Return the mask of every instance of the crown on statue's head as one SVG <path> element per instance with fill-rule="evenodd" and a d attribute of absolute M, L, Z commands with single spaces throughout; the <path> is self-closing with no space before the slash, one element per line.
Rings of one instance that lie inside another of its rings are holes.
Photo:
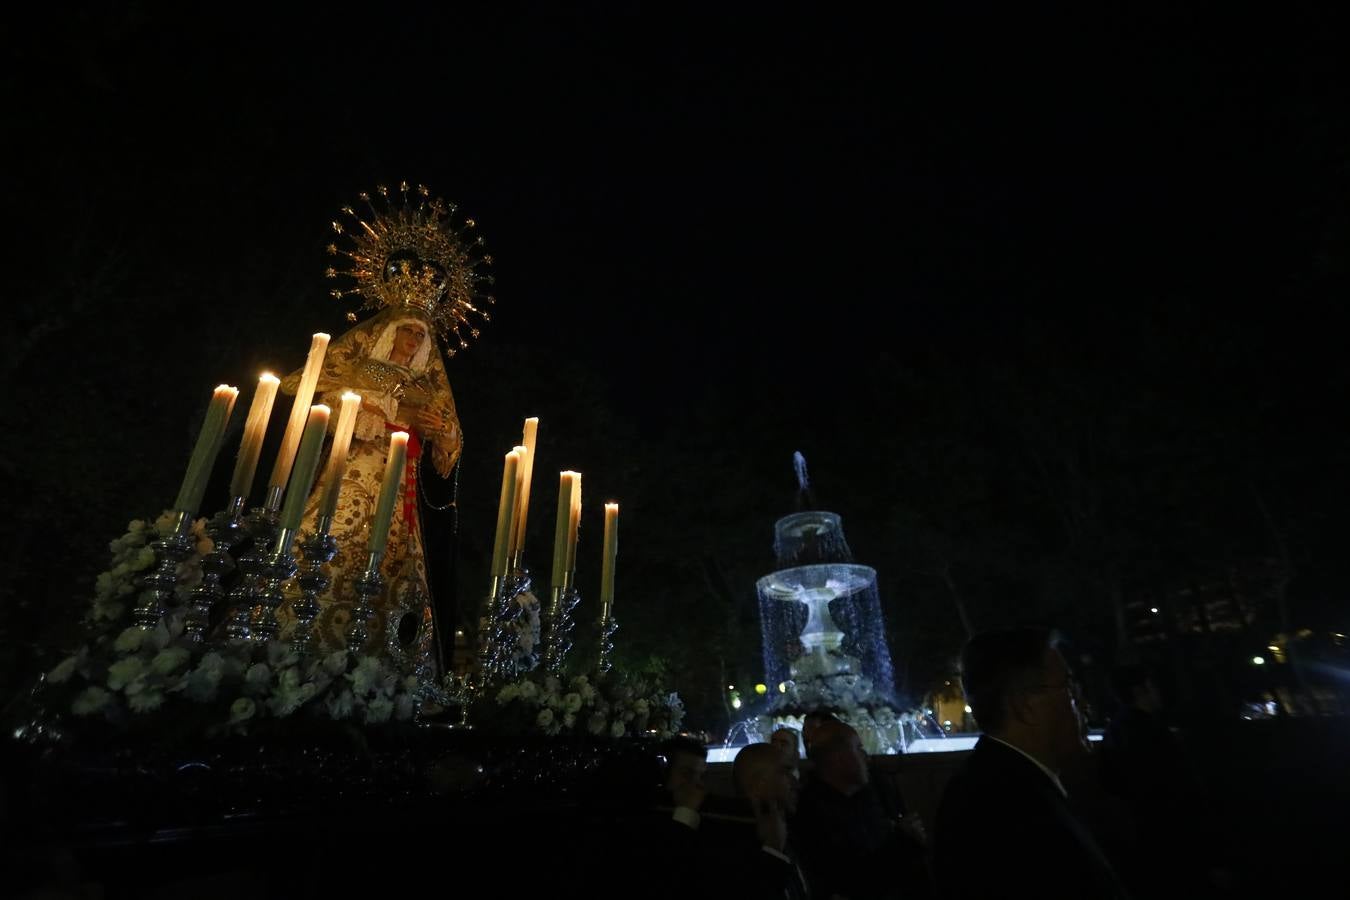
<path fill-rule="evenodd" d="M 479 266 L 490 266 L 493 258 L 483 252 L 484 238 L 472 235 L 477 223 L 468 218 L 457 228 L 452 221 L 456 206 L 431 197 L 427 187 L 419 185 L 411 199 L 408 182 L 402 182 L 398 190 L 402 200 L 390 201 L 391 190 L 380 185 L 376 190 L 383 208 L 378 210 L 370 194 L 363 192 L 358 195 L 370 212 L 363 217 L 350 206 L 341 208 L 345 217 L 355 224 L 349 228 L 340 220 L 333 220 L 332 228 L 348 246 L 331 243 L 327 249 L 330 256 L 347 258 L 348 267 L 342 270 L 330 265 L 325 274 L 330 279 L 347 278 L 354 284 L 349 287 L 330 291 L 337 300 L 353 294 L 362 297 L 362 309 L 401 308 L 424 316 L 435 330 L 450 356 L 480 334 L 471 317 L 489 320 L 485 307 L 495 300 L 480 290 L 494 284 L 492 276 L 478 272 Z"/>

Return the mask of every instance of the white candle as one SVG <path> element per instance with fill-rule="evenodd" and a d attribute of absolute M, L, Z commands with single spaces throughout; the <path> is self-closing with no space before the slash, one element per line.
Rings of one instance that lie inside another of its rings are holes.
<path fill-rule="evenodd" d="M 566 564 L 566 572 L 569 578 L 575 575 L 577 548 L 579 537 L 579 526 L 582 502 L 582 473 L 574 473 L 574 486 L 571 498 L 571 507 L 569 515 L 569 525 Z"/>
<path fill-rule="evenodd" d="M 386 546 L 391 525 L 394 506 L 402 492 L 402 479 L 406 460 L 408 433 L 403 431 L 392 433 L 385 472 L 370 535 L 369 553 L 382 555 Z"/>
<path fill-rule="evenodd" d="M 311 406 L 295 460 L 295 464 L 290 477 L 280 521 L 282 527 L 294 530 L 298 529 L 317 469 L 330 416 L 330 409 L 325 404 Z"/>
<path fill-rule="evenodd" d="M 262 446 L 280 379 L 269 373 L 262 373 L 245 422 L 243 435 L 230 487 L 230 497 L 246 497 L 251 491 Z"/>
<path fill-rule="evenodd" d="M 237 388 L 222 384 L 216 387 L 190 458 L 186 472 L 174 505 L 174 509 L 196 515 L 206 488 L 238 392 Z"/>
<path fill-rule="evenodd" d="M 348 390 L 343 395 L 334 437 L 324 475 L 324 487 L 318 512 L 320 518 L 334 516 L 338 502 L 342 479 L 348 460 L 352 436 L 358 411 L 362 400 L 361 396 Z"/>
<path fill-rule="evenodd" d="M 509 570 L 517 559 L 522 548 L 519 539 L 521 534 L 520 527 L 520 522 L 522 511 L 522 496 L 524 489 L 524 475 L 527 464 L 528 449 L 522 445 L 518 445 L 513 448 L 518 457 L 518 462 L 516 474 L 516 486 L 509 530 L 507 553 Z"/>
<path fill-rule="evenodd" d="M 490 574 L 494 577 L 504 577 L 507 571 L 509 546 L 512 526 L 515 519 L 515 499 L 518 485 L 519 453 L 514 449 L 505 455 L 503 476 Z"/>
<path fill-rule="evenodd" d="M 566 569 L 567 550 L 572 508 L 572 494 L 577 473 L 563 470 L 560 474 L 559 494 L 556 521 L 551 587 L 559 589 L 563 588 Z"/>
<path fill-rule="evenodd" d="M 520 493 L 517 502 L 519 511 L 517 526 L 514 539 L 514 555 L 519 556 L 523 553 L 532 482 L 532 474 L 536 452 L 538 417 L 531 417 L 524 420 L 522 443 L 525 453 L 523 459 Z"/>
<path fill-rule="evenodd" d="M 310 406 L 323 363 L 330 337 L 324 333 L 315 333 L 311 345 L 288 422 L 269 482 L 269 489 L 283 490 L 290 476 L 296 453 L 308 416 Z"/>
<path fill-rule="evenodd" d="M 609 616 L 614 598 L 614 588 L 617 551 L 617 533 L 618 503 L 610 502 L 604 505 L 605 517 L 604 524 L 602 573 L 600 595 L 603 616 Z"/>

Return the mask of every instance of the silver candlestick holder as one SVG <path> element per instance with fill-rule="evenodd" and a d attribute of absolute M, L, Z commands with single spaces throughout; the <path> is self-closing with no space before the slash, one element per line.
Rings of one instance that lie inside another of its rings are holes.
<path fill-rule="evenodd" d="M 295 575 L 298 567 L 291 546 L 296 530 L 286 526 L 278 530 L 275 543 L 269 556 L 259 572 L 260 587 L 252 597 L 248 638 L 259 643 L 275 638 L 280 628 L 275 612 L 285 600 L 282 583 Z"/>
<path fill-rule="evenodd" d="M 514 570 L 505 576 L 493 576 L 489 594 L 485 600 L 483 613 L 480 619 L 478 641 L 478 667 L 480 684 L 485 685 L 494 679 L 508 674 L 514 645 L 512 624 L 517 607 L 516 598 L 531 587 L 531 580 L 527 570 Z"/>
<path fill-rule="evenodd" d="M 228 602 L 231 613 L 225 628 L 226 637 L 232 640 L 249 639 L 254 598 L 264 587 L 263 571 L 267 564 L 278 526 L 281 488 L 269 487 L 266 503 L 253 509 L 242 521 L 243 529 L 251 540 L 251 547 L 235 561 L 240 577 L 228 596 Z"/>
<path fill-rule="evenodd" d="M 158 564 L 155 570 L 143 578 L 143 583 L 149 590 L 144 592 L 133 611 L 133 618 L 136 625 L 145 630 L 153 629 L 170 609 L 178 605 L 175 589 L 178 581 L 177 566 L 193 554 L 194 544 L 191 535 L 192 517 L 189 512 L 179 510 L 173 528 L 168 536 L 151 544 L 158 556 Z"/>
<path fill-rule="evenodd" d="M 240 496 L 232 499 L 230 505 L 211 519 L 205 528 L 213 543 L 213 551 L 203 557 L 201 563 L 203 579 L 190 595 L 189 606 L 185 618 L 185 632 L 189 640 L 195 643 L 205 642 L 210 626 L 210 615 L 213 608 L 225 595 L 221 581 L 235 566 L 232 549 L 245 538 L 241 517 L 245 498 Z"/>
<path fill-rule="evenodd" d="M 618 629 L 618 625 L 612 614 L 612 607 L 607 603 L 602 610 L 601 617 L 598 624 L 599 630 L 597 669 L 601 674 L 608 672 L 612 668 L 613 636 Z"/>
<path fill-rule="evenodd" d="M 381 595 L 384 585 L 384 579 L 380 571 L 380 565 L 383 555 L 383 550 L 370 552 L 364 572 L 352 585 L 360 598 L 351 613 L 351 624 L 346 633 L 347 649 L 352 653 L 360 653 L 369 639 L 370 632 L 368 623 L 376 614 L 374 600 Z"/>
<path fill-rule="evenodd" d="M 580 600 L 580 596 L 570 578 L 565 578 L 562 585 L 554 586 L 551 591 L 550 602 L 544 617 L 545 636 L 544 661 L 546 670 L 554 674 L 560 674 L 567 655 L 572 647 L 571 632 L 574 624 L 572 614 Z"/>
<path fill-rule="evenodd" d="M 330 533 L 332 516 L 323 516 L 317 520 L 316 531 L 301 543 L 300 550 L 304 560 L 297 582 L 301 590 L 301 596 L 292 603 L 291 610 L 295 617 L 296 623 L 291 642 L 292 648 L 302 655 L 312 652 L 315 647 L 313 624 L 321 609 L 318 599 L 329 587 L 331 579 L 322 569 L 336 554 L 338 548 L 337 543 Z"/>

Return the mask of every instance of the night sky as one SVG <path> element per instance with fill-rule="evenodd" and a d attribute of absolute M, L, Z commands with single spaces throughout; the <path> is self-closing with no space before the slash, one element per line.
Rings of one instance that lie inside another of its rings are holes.
<path fill-rule="evenodd" d="M 877 568 L 903 692 L 919 693 L 960 644 L 961 628 L 932 574 L 945 563 L 963 580 L 978 625 L 1031 616 L 1064 622 L 1088 645 L 1110 627 L 1089 598 L 1107 571 L 1129 591 L 1158 591 L 1276 557 L 1295 573 L 1296 614 L 1345 629 L 1341 568 L 1350 445 L 1342 425 L 1350 376 L 1342 348 L 1350 224 L 1350 120 L 1344 22 L 1329 11 L 1202 11 L 1185 4 L 1109 17 L 987 12 L 882 14 L 790 4 L 614 9 L 531 6 L 296 15 L 238 9 L 208 20 L 137 3 L 128 9 L 41 13 L 12 39 L 5 81 L 11 156 L 4 476 L 15 491 L 4 544 L 31 581 L 15 591 L 4 639 L 72 621 L 127 518 L 158 512 L 173 496 L 212 385 L 225 381 L 249 390 L 260 368 L 298 369 L 312 332 L 347 327 L 322 278 L 328 220 L 375 184 L 423 183 L 476 219 L 495 259 L 497 307 L 479 342 L 448 363 L 467 443 L 461 474 L 458 590 L 465 609 L 483 588 L 502 459 L 529 414 L 541 416 L 539 471 L 576 468 L 586 476 L 582 590 L 597 591 L 601 501 L 622 502 L 619 602 L 625 653 L 663 655 L 711 674 L 681 677 L 687 696 L 715 695 L 714 656 L 737 678 L 756 678 L 754 579 L 772 568 L 772 522 L 797 507 L 790 455 L 806 454 L 820 506 L 840 513 L 857 558 Z M 549 478 L 536 478 L 530 545 L 545 559 L 554 502 Z M 5 661 L 10 675 L 47 659 L 33 646 Z"/>

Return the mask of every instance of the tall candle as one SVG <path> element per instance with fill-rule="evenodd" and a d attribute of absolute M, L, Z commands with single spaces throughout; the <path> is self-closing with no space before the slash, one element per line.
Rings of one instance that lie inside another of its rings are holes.
<path fill-rule="evenodd" d="M 328 334 L 318 332 L 312 336 L 312 341 L 288 422 L 269 482 L 269 489 L 283 490 L 290 476 L 296 453 L 308 417 L 308 413 L 330 338 Z"/>
<path fill-rule="evenodd" d="M 516 489 L 513 502 L 507 551 L 509 569 L 518 558 L 522 548 L 520 541 L 521 534 L 520 523 L 522 511 L 522 496 L 524 492 L 524 475 L 527 464 L 528 449 L 523 445 L 518 445 L 512 448 L 518 457 L 518 462 L 516 474 Z"/>
<path fill-rule="evenodd" d="M 604 524 L 602 573 L 600 595 L 602 614 L 607 616 L 611 609 L 614 597 L 615 572 L 617 553 L 617 533 L 618 503 L 610 502 L 604 505 L 605 517 Z"/>
<path fill-rule="evenodd" d="M 582 502 L 582 473 L 574 473 L 574 487 L 571 497 L 571 507 L 569 515 L 569 525 L 566 564 L 566 571 L 569 576 L 575 574 L 577 548 L 579 537 L 579 526 Z"/>
<path fill-rule="evenodd" d="M 330 408 L 320 404 L 311 407 L 296 456 L 280 518 L 281 527 L 295 530 L 299 527 L 319 462 L 330 416 Z"/>
<path fill-rule="evenodd" d="M 532 481 L 532 474 L 536 452 L 538 417 L 525 418 L 522 439 L 522 445 L 525 451 L 523 459 L 520 494 L 517 501 L 518 513 L 517 527 L 513 543 L 515 556 L 523 553 Z"/>
<path fill-rule="evenodd" d="M 280 380 L 270 373 L 263 373 L 260 377 L 244 426 L 244 431 L 230 487 L 230 498 L 246 496 L 251 492 L 262 445 Z"/>
<path fill-rule="evenodd" d="M 362 400 L 361 396 L 348 390 L 343 395 L 334 437 L 324 475 L 324 487 L 318 511 L 319 518 L 334 516 L 338 502 L 342 479 L 347 465 L 351 441 L 357 414 Z"/>
<path fill-rule="evenodd" d="M 409 436 L 407 432 L 399 431 L 391 435 L 389 451 L 383 480 L 374 519 L 372 523 L 368 550 L 372 554 L 382 554 L 387 544 L 394 506 L 401 492 Z"/>
<path fill-rule="evenodd" d="M 233 387 L 223 384 L 216 387 L 206 414 L 173 508 L 195 516 L 202 500 L 238 390 Z"/>
<path fill-rule="evenodd" d="M 505 455 L 503 476 L 490 574 L 494 577 L 504 577 L 507 571 L 509 546 L 515 515 L 515 499 L 518 485 L 519 453 L 514 449 Z"/>
<path fill-rule="evenodd" d="M 572 509 L 572 495 L 578 474 L 571 471 L 562 471 L 560 475 L 559 495 L 556 520 L 551 588 L 562 588 L 566 571 L 567 551 Z"/>

